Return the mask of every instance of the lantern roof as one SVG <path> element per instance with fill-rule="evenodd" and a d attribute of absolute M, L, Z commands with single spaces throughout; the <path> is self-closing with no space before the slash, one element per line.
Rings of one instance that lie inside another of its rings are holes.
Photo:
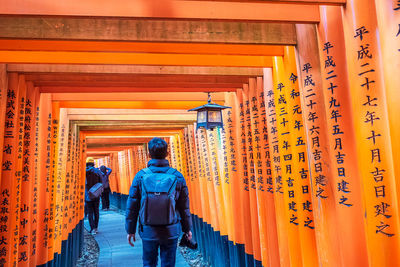
<path fill-rule="evenodd" d="M 196 111 L 204 109 L 218 109 L 223 110 L 221 109 L 231 108 L 231 107 L 219 105 L 219 104 L 212 103 L 207 103 L 207 104 L 188 110 L 189 111 Z"/>

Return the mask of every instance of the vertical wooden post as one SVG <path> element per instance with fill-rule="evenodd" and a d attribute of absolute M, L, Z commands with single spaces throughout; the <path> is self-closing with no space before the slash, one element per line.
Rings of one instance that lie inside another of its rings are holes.
<path fill-rule="evenodd" d="M 35 168 L 31 168 L 34 166 L 34 156 L 35 144 L 34 139 L 36 130 L 35 126 L 36 102 L 36 98 L 37 94 L 31 82 L 27 86 L 27 92 L 25 104 L 24 136 L 23 162 L 21 188 L 21 199 L 20 210 L 21 214 L 20 218 L 19 249 L 19 265 L 24 266 L 29 266 L 32 261 L 32 248 L 31 244 L 32 240 L 32 230 L 36 230 L 36 225 L 33 214 L 34 204 L 36 202 L 34 199 L 34 184 Z"/>
<path fill-rule="evenodd" d="M 243 96 L 243 90 L 238 90 L 236 94 L 239 107 L 239 111 L 237 120 L 240 124 L 238 126 L 240 139 L 239 138 L 240 145 L 239 149 L 238 160 L 239 164 L 243 166 L 242 171 L 242 183 L 241 187 L 242 198 L 241 196 L 243 213 L 244 223 L 245 250 L 248 255 L 253 255 L 254 251 L 253 247 L 252 228 L 251 220 L 250 203 L 250 191 L 249 174 L 248 163 L 246 137 L 246 129 L 245 104 Z"/>
<path fill-rule="evenodd" d="M 334 176 L 336 187 L 335 193 L 338 228 L 340 232 L 339 239 L 344 266 L 369 266 L 366 242 L 363 199 L 362 194 L 362 186 L 360 178 L 358 165 L 354 163 L 358 161 L 356 146 L 356 139 L 354 133 L 354 126 L 348 79 L 341 9 L 340 7 L 321 7 L 321 22 L 318 27 L 319 49 L 321 58 L 322 80 L 322 85 L 326 110 L 326 115 L 329 134 L 328 135 L 331 150 L 330 163 Z"/>
<path fill-rule="evenodd" d="M 322 90 L 322 81 L 320 67 L 317 37 L 315 25 L 296 24 L 298 43 L 298 54 L 300 71 L 299 75 L 300 89 L 300 95 L 302 103 L 304 126 L 306 130 L 308 154 L 313 156 L 309 156 L 311 178 L 313 190 L 313 206 L 319 262 L 320 264 L 328 266 L 342 266 L 341 248 L 338 239 L 336 204 L 334 192 L 337 187 L 329 164 L 330 150 L 328 138 L 328 131 L 326 123 L 324 100 Z"/>
<path fill-rule="evenodd" d="M 302 224 L 299 217 L 299 213 L 301 212 L 300 206 L 297 200 L 301 193 L 298 186 L 299 180 L 293 176 L 298 175 L 293 173 L 293 156 L 292 149 L 293 145 L 291 139 L 292 132 L 290 128 L 289 119 L 291 112 L 288 108 L 287 101 L 286 92 L 288 85 L 285 76 L 282 57 L 274 57 L 273 62 L 273 82 L 274 102 L 276 117 L 277 143 L 274 148 L 279 153 L 277 161 L 280 163 L 284 206 L 287 218 L 286 225 L 288 233 L 288 241 L 291 258 L 291 266 L 301 266 L 304 259 L 304 255 L 302 255 L 299 232 L 304 229 L 298 227 Z"/>
<path fill-rule="evenodd" d="M 398 252 L 400 248 L 399 221 L 398 205 L 393 157 L 391 143 L 388 110 L 386 104 L 386 96 L 381 53 L 375 1 L 369 0 L 362 1 L 356 0 L 349 0 L 343 11 L 344 34 L 346 47 L 346 54 L 348 65 L 349 80 L 354 116 L 354 125 L 357 143 L 360 173 L 364 188 L 364 199 L 366 207 L 366 223 L 368 248 L 371 266 L 395 266 L 400 265 L 400 256 Z"/>
<path fill-rule="evenodd" d="M 290 115 L 288 119 L 289 128 L 291 132 L 290 141 L 292 147 L 293 163 L 292 165 L 293 177 L 296 181 L 297 191 L 296 199 L 298 204 L 300 225 L 299 229 L 301 248 L 304 266 L 318 266 L 318 259 L 315 236 L 315 227 L 311 191 L 311 181 L 309 173 L 309 168 L 306 143 L 306 139 L 303 121 L 303 113 L 301 105 L 296 61 L 293 47 L 286 46 L 284 52 L 284 67 L 286 86 L 285 91 L 285 95 L 287 103 L 287 109 Z"/>
<path fill-rule="evenodd" d="M 264 228 L 265 226 L 266 251 L 262 252 L 264 253 L 265 262 L 264 265 L 275 266 L 280 264 L 280 254 L 278 240 L 275 207 L 272 171 L 270 147 L 268 140 L 269 139 L 268 132 L 266 111 L 265 104 L 265 98 L 263 84 L 264 86 L 264 81 L 262 77 L 257 77 L 256 82 L 256 91 L 254 96 L 256 100 L 258 112 L 258 118 L 255 123 L 259 123 L 257 128 L 258 132 L 258 137 L 260 141 L 260 158 L 257 164 L 261 163 L 263 179 L 264 190 L 259 190 L 263 200 L 263 205 L 260 205 L 264 211 L 265 223 Z"/>
<path fill-rule="evenodd" d="M 232 108 L 230 109 L 225 109 L 223 112 L 225 129 L 227 142 L 229 174 L 231 188 L 232 214 L 234 222 L 233 226 L 234 230 L 234 242 L 238 245 L 244 245 L 244 222 L 241 195 L 241 183 L 242 185 L 241 176 L 243 167 L 239 160 L 238 154 L 240 151 L 238 130 L 239 132 L 239 127 L 237 119 L 239 115 L 238 110 L 239 107 L 235 93 L 225 93 L 226 104 Z"/>
<path fill-rule="evenodd" d="M 50 204 L 49 206 L 50 192 L 50 169 L 51 137 L 51 121 L 52 117 L 51 110 L 51 95 L 43 92 L 40 97 L 39 129 L 39 154 L 38 191 L 39 197 L 38 210 L 37 243 L 37 265 L 45 264 L 48 260 L 48 250 L 49 228 L 48 224 L 49 218 L 49 212 Z"/>
<path fill-rule="evenodd" d="M 283 266 L 291 266 L 291 262 L 297 259 L 292 259 L 293 257 L 289 248 L 288 238 L 289 239 L 287 228 L 287 222 L 289 219 L 286 212 L 283 191 L 282 176 L 279 152 L 278 135 L 276 123 L 276 110 L 274 97 L 272 68 L 264 68 L 264 96 L 266 115 L 266 123 L 268 135 L 269 156 L 270 158 L 272 181 L 273 185 L 276 220 L 280 260 L 280 264 Z"/>
<path fill-rule="evenodd" d="M 5 125 L 6 115 L 7 92 L 8 90 L 8 79 L 6 71 L 6 65 L 4 64 L 0 64 L 0 125 Z M 4 147 L 4 135 L 5 127 L 0 127 L 0 147 Z M 0 152 L 0 162 L 3 163 L 3 152 Z M 0 182 L 1 184 L 2 170 L 3 168 L 0 168 Z"/>
<path fill-rule="evenodd" d="M 400 116 L 397 115 L 400 113 L 400 95 L 398 90 L 400 82 L 400 75 L 398 75 L 398 71 L 400 68 L 400 2 L 396 1 L 375 1 L 379 34 L 381 43 L 381 48 L 383 65 L 383 69 L 386 97 L 386 102 L 388 110 L 393 158 L 395 173 L 395 177 L 400 178 L 400 165 L 398 164 L 400 161 Z M 397 198 L 399 204 L 400 202 L 399 196 L 400 194 L 400 183 L 397 181 Z"/>

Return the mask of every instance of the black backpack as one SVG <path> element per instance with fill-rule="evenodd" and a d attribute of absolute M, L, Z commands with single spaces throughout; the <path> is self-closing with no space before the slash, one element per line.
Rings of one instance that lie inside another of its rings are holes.
<path fill-rule="evenodd" d="M 87 201 L 91 201 L 96 199 L 100 197 L 104 189 L 103 185 L 99 180 L 101 181 L 101 177 L 100 172 L 99 170 L 97 174 L 95 171 L 96 169 L 93 167 L 88 167 L 90 168 L 86 168 L 86 193 L 85 200 Z"/>
<path fill-rule="evenodd" d="M 142 178 L 141 189 L 141 205 L 139 213 L 140 221 L 142 225 L 168 225 L 176 223 L 177 219 L 176 208 L 176 202 L 175 198 L 176 194 L 177 177 L 173 173 L 177 170 L 171 168 L 165 173 L 154 173 L 148 168 L 142 169 L 145 173 Z"/>

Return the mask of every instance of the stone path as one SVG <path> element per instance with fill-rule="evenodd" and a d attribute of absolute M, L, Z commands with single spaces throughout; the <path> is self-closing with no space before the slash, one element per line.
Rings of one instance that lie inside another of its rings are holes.
<path fill-rule="evenodd" d="M 142 261 L 142 243 L 140 237 L 136 233 L 136 238 L 135 247 L 131 247 L 127 242 L 125 228 L 124 229 L 125 217 L 114 210 L 108 211 L 100 211 L 99 229 L 99 233 L 94 237 L 99 246 L 100 252 L 98 264 L 98 267 L 107 267 L 111 266 L 120 267 L 131 266 L 138 267 L 143 266 Z M 176 267 L 190 267 L 177 249 Z M 89 224 L 87 219 L 85 219 L 85 228 L 90 230 Z M 160 267 L 160 258 L 158 261 Z"/>

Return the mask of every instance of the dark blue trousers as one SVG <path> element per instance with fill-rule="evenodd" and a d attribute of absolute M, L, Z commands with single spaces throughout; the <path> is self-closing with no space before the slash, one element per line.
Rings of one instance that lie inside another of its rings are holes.
<path fill-rule="evenodd" d="M 158 259 L 158 249 L 160 248 L 161 267 L 174 267 L 175 265 L 177 245 L 178 239 L 169 239 L 171 240 L 150 241 L 142 240 L 143 248 L 143 267 L 156 267 Z"/>
<path fill-rule="evenodd" d="M 91 231 L 98 228 L 99 220 L 99 204 L 100 202 L 99 197 L 98 199 L 91 201 L 86 201 L 87 212 L 88 214 L 89 223 L 91 230 Z"/>

